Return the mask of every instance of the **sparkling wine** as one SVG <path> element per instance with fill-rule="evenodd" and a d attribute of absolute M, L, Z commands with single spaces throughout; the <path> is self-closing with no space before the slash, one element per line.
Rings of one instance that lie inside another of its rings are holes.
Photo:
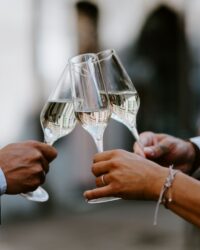
<path fill-rule="evenodd" d="M 79 120 L 85 130 L 86 130 L 94 137 L 98 140 L 101 140 L 103 135 L 103 133 L 106 127 L 111 114 L 111 113 L 110 109 L 101 109 L 103 110 L 91 111 L 75 111 L 75 114 L 77 118 L 77 120 Z"/>
<path fill-rule="evenodd" d="M 44 132 L 45 140 L 47 143 L 51 143 L 51 144 L 57 140 L 58 139 L 68 134 L 74 129 L 76 124 L 76 120 L 73 108 L 73 104 L 72 100 L 64 100 L 60 99 L 62 100 L 51 101 L 47 102 L 47 103 L 44 107 L 43 111 L 41 113 L 41 124 Z"/>
<path fill-rule="evenodd" d="M 127 126 L 130 130 L 136 126 L 136 117 L 139 107 L 140 102 L 139 101 L 139 97 L 137 93 L 138 92 L 124 91 L 118 92 L 108 92 L 108 94 L 112 108 L 112 118 L 122 123 Z"/>

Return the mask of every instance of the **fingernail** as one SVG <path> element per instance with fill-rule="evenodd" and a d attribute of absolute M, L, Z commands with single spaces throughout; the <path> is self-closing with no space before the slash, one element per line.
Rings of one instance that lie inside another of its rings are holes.
<path fill-rule="evenodd" d="M 155 153 L 152 148 L 149 147 L 145 147 L 144 150 L 145 154 L 146 154 L 153 157 L 155 154 Z"/>
<path fill-rule="evenodd" d="M 145 145 L 146 144 L 146 140 L 143 138 L 139 138 L 138 142 L 142 145 Z"/>

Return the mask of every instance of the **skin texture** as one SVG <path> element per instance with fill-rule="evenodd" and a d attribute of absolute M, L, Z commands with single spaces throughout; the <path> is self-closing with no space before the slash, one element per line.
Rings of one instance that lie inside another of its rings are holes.
<path fill-rule="evenodd" d="M 4 173 L 6 178 L 7 183 L 7 187 L 6 194 L 14 194 L 23 193 L 35 190 L 38 186 L 44 183 L 46 174 L 49 170 L 49 164 L 57 155 L 56 150 L 52 147 L 46 144 L 35 141 L 27 141 L 23 142 L 10 144 L 6 146 L 0 150 L 0 166 Z"/>
<path fill-rule="evenodd" d="M 152 200 L 157 198 L 160 189 L 168 173 L 167 169 L 162 169 L 159 165 L 148 160 L 146 160 L 139 156 L 138 155 L 121 150 L 115 150 L 111 151 L 106 151 L 102 153 L 95 155 L 93 164 L 92 169 L 93 174 L 97 177 L 96 180 L 97 189 L 89 191 L 84 194 L 87 199 L 92 199 L 107 196 L 114 196 L 121 197 L 124 199 L 148 199 Z M 101 177 L 104 173 L 104 180 L 107 185 L 103 186 Z"/>
<path fill-rule="evenodd" d="M 169 190 L 172 198 L 172 202 L 168 202 L 167 207 L 179 216 L 200 227 L 200 182 L 184 174 L 190 171 L 195 157 L 195 153 L 191 144 L 176 138 L 162 134 L 158 136 L 152 133 L 152 134 L 142 135 L 140 136 L 139 145 L 135 145 L 134 148 L 137 154 L 128 152 L 121 150 L 106 151 L 95 155 L 92 167 L 92 171 L 96 178 L 97 189 L 89 190 L 84 193 L 85 198 L 89 200 L 107 196 L 113 196 L 120 197 L 124 199 L 134 199 L 153 200 L 157 201 L 161 190 L 169 173 L 168 168 L 163 166 L 168 166 L 173 163 L 177 168 L 184 171 L 185 173 L 181 172 L 177 173 L 171 187 L 165 195 L 169 198 Z M 144 157 L 144 155 L 162 164 L 162 166 L 157 163 L 149 160 Z M 164 147 L 160 147 L 160 143 L 164 143 Z M 104 185 L 102 181 L 102 175 L 104 175 Z M 155 151 L 151 150 L 155 148 L 157 149 Z M 159 147 L 156 147 L 158 143 Z"/>

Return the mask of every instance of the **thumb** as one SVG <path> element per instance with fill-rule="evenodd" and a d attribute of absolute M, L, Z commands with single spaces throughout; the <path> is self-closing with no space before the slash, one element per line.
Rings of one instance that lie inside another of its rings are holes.
<path fill-rule="evenodd" d="M 160 144 L 156 144 L 158 145 L 148 147 L 144 147 L 144 153 L 147 158 L 154 159 L 158 158 L 163 156 L 169 152 L 169 148 L 167 146 Z"/>

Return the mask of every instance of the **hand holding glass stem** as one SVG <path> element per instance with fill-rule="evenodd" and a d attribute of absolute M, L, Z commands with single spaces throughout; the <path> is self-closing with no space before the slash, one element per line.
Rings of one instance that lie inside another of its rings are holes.
<path fill-rule="evenodd" d="M 96 144 L 98 152 L 103 152 L 103 134 L 111 114 L 113 119 L 122 123 L 128 128 L 137 140 L 139 138 L 136 126 L 136 117 L 139 106 L 139 97 L 132 83 L 119 58 L 114 50 L 107 50 L 94 54 L 85 54 L 74 57 L 69 60 L 70 66 L 67 65 L 55 90 L 49 98 L 42 111 L 40 118 L 42 127 L 44 132 L 45 142 L 50 145 L 60 138 L 68 134 L 74 129 L 76 122 L 74 110 L 77 118 L 85 129 L 90 133 Z M 44 201 L 48 200 L 48 193 L 40 187 L 36 191 L 22 195 L 31 200 L 40 201 Z M 92 203 L 103 202 L 118 199 L 117 197 L 110 197 L 99 200 L 89 201 Z M 74 98 L 73 104 L 70 91 L 70 79 L 72 82 L 72 90 Z M 69 72 L 71 70 L 71 79 Z"/>
<path fill-rule="evenodd" d="M 71 92 L 69 68 L 68 64 L 67 64 L 55 89 L 48 99 L 41 112 L 40 116 L 40 120 L 41 124 L 44 134 L 44 142 L 49 145 L 53 145 L 55 141 L 56 141 L 62 137 L 67 135 L 72 132 L 76 125 L 76 119 L 74 113 L 72 100 L 71 96 Z M 24 194 L 21 195 L 25 196 L 28 200 L 43 202 L 48 200 L 49 196 L 47 192 L 41 187 L 38 187 L 35 191 Z"/>

